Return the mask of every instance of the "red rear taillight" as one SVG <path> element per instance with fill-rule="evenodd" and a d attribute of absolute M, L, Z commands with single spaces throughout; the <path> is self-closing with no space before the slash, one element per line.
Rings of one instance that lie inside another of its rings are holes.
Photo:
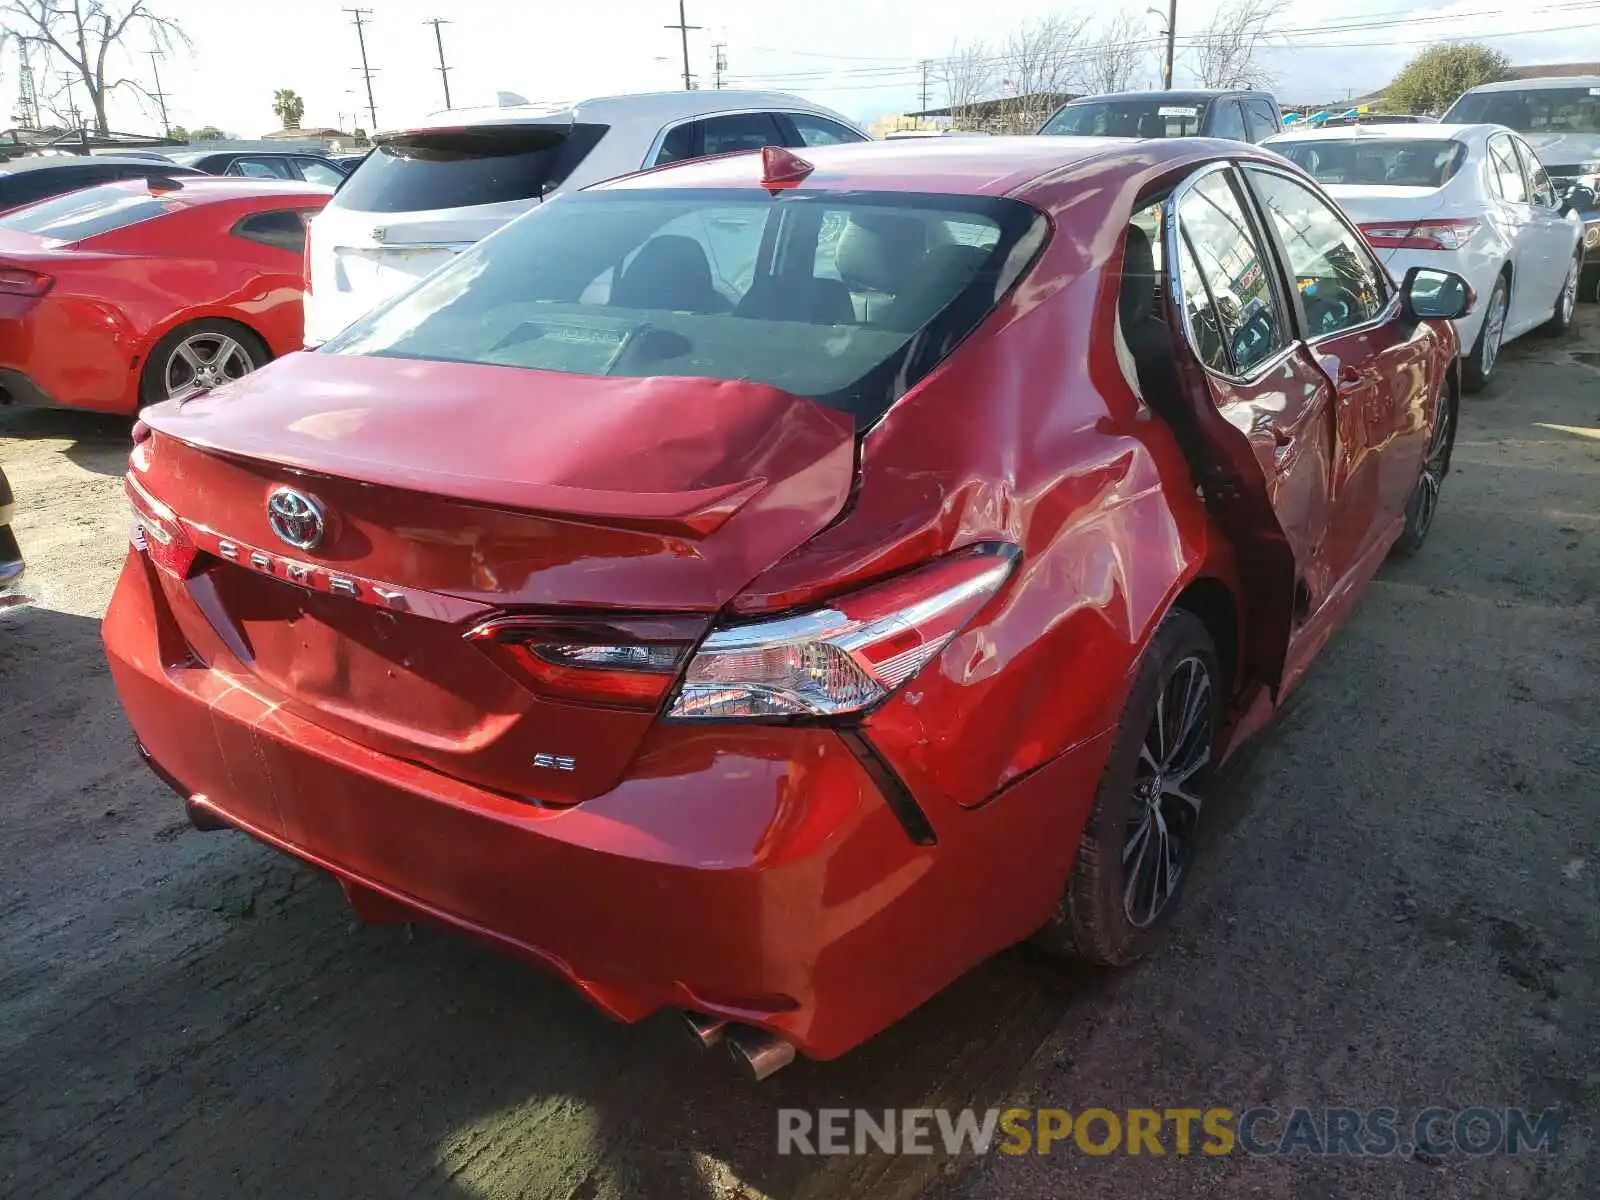
<path fill-rule="evenodd" d="M 1362 224 L 1360 228 L 1374 248 L 1398 248 L 1440 250 L 1457 250 L 1466 245 L 1477 230 L 1480 222 L 1474 218 L 1436 219 Z"/>
<path fill-rule="evenodd" d="M 705 627 L 700 618 L 659 617 L 574 619 L 565 617 L 513 616 L 491 620 L 471 630 L 466 636 L 511 676 L 546 698 L 641 710 L 655 710 L 670 687 L 687 652 Z"/>
<path fill-rule="evenodd" d="M 779 619 L 727 626 L 714 630 L 697 649 L 668 715 L 679 719 L 830 716 L 858 712 L 880 703 L 920 671 L 993 599 L 1012 571 L 1017 557 L 1014 546 L 993 546 L 957 553 L 882 583 L 841 596 L 827 606 Z"/>
<path fill-rule="evenodd" d="M 129 475 L 125 479 L 125 490 L 134 512 L 134 521 L 129 540 L 136 549 L 146 554 L 157 567 L 180 581 L 187 577 L 197 556 L 197 549 L 173 511 L 152 496 Z"/>
<path fill-rule="evenodd" d="M 0 266 L 0 294 L 15 295 L 30 297 L 41 297 L 47 293 L 53 285 L 54 281 L 53 277 L 43 273 L 24 268 L 11 266 Z"/>

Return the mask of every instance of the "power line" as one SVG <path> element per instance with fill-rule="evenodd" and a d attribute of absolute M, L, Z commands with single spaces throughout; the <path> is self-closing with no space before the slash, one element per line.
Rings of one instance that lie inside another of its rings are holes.
<path fill-rule="evenodd" d="M 691 26 L 686 23 L 685 0 L 679 0 L 679 21 L 675 24 L 667 24 L 665 28 L 679 30 L 681 38 L 684 86 L 685 90 L 693 90 L 694 86 L 690 66 L 689 51 L 687 33 L 692 30 L 700 30 L 700 26 Z"/>
<path fill-rule="evenodd" d="M 920 65 L 921 71 L 921 109 L 926 110 L 929 106 L 928 102 L 929 92 L 929 60 L 923 60 Z"/>
<path fill-rule="evenodd" d="M 450 94 L 448 75 L 450 69 L 446 64 L 442 40 L 441 26 L 446 23 L 450 23 L 448 19 L 438 18 L 432 18 L 424 21 L 424 24 L 432 25 L 435 33 L 439 62 L 438 70 L 440 74 L 443 87 L 445 106 L 447 110 L 453 107 Z"/>
<path fill-rule="evenodd" d="M 147 53 L 152 62 L 152 70 L 154 78 L 155 89 L 151 94 L 158 104 L 165 137 L 170 137 L 171 129 L 166 102 L 166 93 L 162 90 L 158 67 L 159 52 L 152 50 Z"/>
<path fill-rule="evenodd" d="M 369 66 L 364 38 L 364 18 L 372 16 L 372 9 L 346 7 L 341 10 L 351 14 L 358 36 L 362 66 L 358 70 L 363 74 L 368 102 L 368 108 L 371 124 L 371 132 L 375 133 L 378 125 L 372 88 L 372 76 L 374 72 Z"/>

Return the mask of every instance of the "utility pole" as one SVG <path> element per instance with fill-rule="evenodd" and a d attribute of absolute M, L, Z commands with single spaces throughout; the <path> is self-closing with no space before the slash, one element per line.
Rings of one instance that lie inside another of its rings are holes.
<path fill-rule="evenodd" d="M 450 23 L 448 19 L 432 18 L 423 23 L 432 25 L 435 33 L 439 62 L 438 70 L 441 75 L 446 110 L 452 108 L 448 77 L 449 69 L 446 64 L 442 42 L 441 25 L 445 23 Z"/>
<path fill-rule="evenodd" d="M 1169 0 L 1166 33 L 1166 47 L 1164 69 L 1164 87 L 1167 91 L 1173 88 L 1173 78 L 1175 47 L 1175 37 L 1177 6 L 1177 0 Z"/>
<path fill-rule="evenodd" d="M 700 26 L 690 26 L 686 23 L 685 0 L 679 0 L 679 22 L 675 24 L 667 24 L 665 28 L 679 30 L 681 37 L 684 90 L 694 90 L 693 77 L 691 73 L 687 33 L 692 30 L 700 30 Z"/>
<path fill-rule="evenodd" d="M 924 59 L 921 63 L 921 110 L 925 112 L 929 105 L 929 95 L 928 91 L 929 79 L 929 61 Z"/>
<path fill-rule="evenodd" d="M 377 131 L 377 121 L 372 88 L 372 71 L 369 66 L 364 39 L 364 19 L 372 15 L 372 10 L 358 7 L 352 8 L 347 7 L 341 10 L 351 14 L 357 31 L 362 63 L 361 68 L 356 68 L 363 74 L 368 102 L 368 110 L 371 122 L 370 134 Z"/>
<path fill-rule="evenodd" d="M 148 55 L 151 59 L 155 85 L 155 89 L 151 94 L 158 104 L 163 128 L 163 134 L 166 138 L 171 136 L 171 129 L 166 102 L 166 95 L 162 89 L 159 77 L 158 61 L 159 51 L 148 51 Z"/>
<path fill-rule="evenodd" d="M 726 43 L 713 43 L 714 59 L 715 88 L 720 91 L 723 86 L 723 75 L 728 66 L 727 59 L 725 53 Z"/>

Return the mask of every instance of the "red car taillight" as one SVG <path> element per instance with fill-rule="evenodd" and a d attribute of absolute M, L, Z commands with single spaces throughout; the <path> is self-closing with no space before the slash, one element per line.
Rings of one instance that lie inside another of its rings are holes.
<path fill-rule="evenodd" d="M 515 679 L 545 697 L 639 710 L 655 710 L 670 687 L 687 652 L 705 626 L 699 618 L 595 618 L 591 620 L 536 616 L 514 616 L 495 619 L 471 630 L 466 636 Z"/>
<path fill-rule="evenodd" d="M 759 717 L 830 716 L 858 712 L 881 702 L 926 666 L 1000 590 L 1017 560 L 1014 546 L 980 548 L 949 556 L 895 578 L 839 597 L 827 606 L 774 620 L 726 626 L 714 630 L 697 649 L 667 716 L 680 719 L 734 719 Z"/>
<path fill-rule="evenodd" d="M 134 512 L 134 521 L 130 536 L 131 544 L 149 557 L 156 566 L 177 580 L 186 578 L 197 556 L 197 549 L 173 511 L 153 497 L 129 476 L 125 480 L 125 490 Z"/>
<path fill-rule="evenodd" d="M 38 298 L 46 294 L 53 285 L 54 279 L 50 275 L 20 267 L 0 266 L 0 294 L 15 295 Z"/>
<path fill-rule="evenodd" d="M 1476 218 L 1462 218 L 1362 224 L 1360 228 L 1374 248 L 1398 248 L 1440 250 L 1458 250 L 1468 243 L 1480 224 Z"/>

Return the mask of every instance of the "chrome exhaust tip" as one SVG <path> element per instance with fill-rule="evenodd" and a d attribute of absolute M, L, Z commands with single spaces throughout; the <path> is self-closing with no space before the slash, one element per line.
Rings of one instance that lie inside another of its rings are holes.
<path fill-rule="evenodd" d="M 721 1043 L 730 1024 L 726 1020 L 687 1010 L 682 1010 L 681 1015 L 691 1034 L 703 1048 L 711 1048 Z"/>
<path fill-rule="evenodd" d="M 726 1039 L 730 1052 L 735 1061 L 757 1081 L 765 1080 L 796 1059 L 796 1051 L 792 1044 L 778 1036 L 754 1027 L 740 1026 L 727 1031 Z"/>

